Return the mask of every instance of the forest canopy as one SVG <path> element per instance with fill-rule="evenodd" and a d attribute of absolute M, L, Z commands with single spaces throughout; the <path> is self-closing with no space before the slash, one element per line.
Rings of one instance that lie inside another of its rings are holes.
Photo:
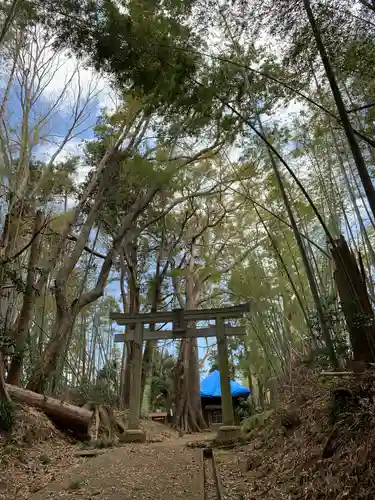
<path fill-rule="evenodd" d="M 10 400 L 6 383 L 57 396 L 74 391 L 77 397 L 108 397 L 112 405 L 128 408 L 134 352 L 132 342 L 114 343 L 115 325 L 109 318 L 110 311 L 154 312 L 250 303 L 251 312 L 240 322 L 247 334 L 227 342 L 231 375 L 253 387 L 257 406 L 264 407 L 271 381 L 294 363 L 315 363 L 336 369 L 351 361 L 374 363 L 374 221 L 375 217 L 374 164 L 374 87 L 373 68 L 375 8 L 371 1 L 325 0 L 239 1 L 61 0 L 8 0 L 1 5 L 0 47 L 2 64 L 0 94 L 1 239 L 0 312 L 3 344 L 0 362 L 1 399 Z M 205 428 L 199 393 L 200 376 L 217 365 L 215 341 L 191 338 L 169 343 L 148 340 L 143 347 L 142 394 L 145 408 L 175 408 L 176 425 L 190 431 Z"/>

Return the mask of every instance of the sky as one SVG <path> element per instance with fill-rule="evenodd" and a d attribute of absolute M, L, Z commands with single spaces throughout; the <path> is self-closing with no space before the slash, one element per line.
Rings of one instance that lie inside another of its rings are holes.
<path fill-rule="evenodd" d="M 31 110 L 29 123 L 31 127 L 38 123 L 37 131 L 39 143 L 34 150 L 35 158 L 44 161 L 48 161 L 58 148 L 71 126 L 73 121 L 72 111 L 75 104 L 79 102 L 79 110 L 86 107 L 78 125 L 71 134 L 72 138 L 68 141 L 58 156 L 56 161 L 62 161 L 70 156 L 82 154 L 82 141 L 93 139 L 93 134 L 92 130 L 102 108 L 113 110 L 115 106 L 115 93 L 111 90 L 109 82 L 90 69 L 84 68 L 83 64 L 79 64 L 76 58 L 63 53 L 58 59 L 52 62 L 53 49 L 48 44 L 33 55 L 38 54 L 40 60 L 39 67 L 43 64 L 44 76 L 38 80 L 42 89 Z M 21 101 L 22 95 L 20 86 L 16 78 L 10 93 L 6 112 L 7 122 L 13 125 L 19 125 L 22 115 Z M 29 80 L 37 74 L 33 59 L 26 60 L 25 65 L 30 73 Z M 0 86 L 4 89 L 7 82 L 3 74 L 0 78 Z M 77 181 L 83 180 L 85 172 L 80 171 Z M 39 125 L 44 117 L 49 115 L 45 125 Z"/>
<path fill-rule="evenodd" d="M 44 140 L 34 149 L 35 158 L 44 161 L 48 161 L 56 151 L 71 124 L 72 105 L 80 87 L 82 90 L 81 103 L 83 103 L 87 94 L 91 92 L 92 97 L 85 111 L 85 118 L 75 132 L 74 136 L 63 148 L 55 161 L 62 161 L 71 156 L 82 155 L 82 142 L 93 139 L 92 129 L 103 107 L 111 110 L 115 109 L 116 97 L 110 86 L 109 81 L 81 65 L 77 73 L 78 62 L 74 57 L 64 54 L 58 61 L 53 63 L 45 75 L 44 83 L 45 87 L 41 96 L 34 106 L 32 120 L 39 121 L 43 115 L 53 108 L 64 90 L 66 83 L 71 79 L 68 90 L 64 94 L 59 103 L 49 117 L 47 126 L 38 128 L 36 132 Z M 10 124 L 19 124 L 22 114 L 20 103 L 20 87 L 15 83 L 10 94 L 7 110 L 7 117 Z M 285 123 L 290 121 L 301 112 L 302 104 L 296 99 L 286 108 L 280 108 L 272 115 L 272 120 Z M 108 285 L 106 293 L 113 296 L 120 302 L 120 292 L 118 282 L 113 282 Z M 206 352 L 206 343 L 204 339 L 199 339 L 199 356 L 203 357 Z M 78 171 L 77 182 L 83 181 L 87 173 L 87 168 L 83 167 Z M 52 54 L 52 49 L 47 46 L 42 56 L 47 64 Z M 235 160 L 240 154 L 240 150 L 233 150 L 231 159 Z M 0 80 L 0 86 L 5 87 L 6 83 L 3 76 Z M 209 339 L 209 344 L 214 343 L 215 339 Z"/>
<path fill-rule="evenodd" d="M 46 67 L 44 78 L 41 82 L 43 92 L 33 107 L 31 117 L 31 123 L 37 123 L 46 113 L 50 113 L 47 126 L 37 128 L 39 143 L 34 151 L 34 158 L 47 163 L 58 149 L 72 122 L 72 107 L 81 88 L 81 106 L 85 101 L 86 95 L 93 93 L 85 111 L 84 119 L 74 133 L 74 137 L 67 142 L 58 155 L 55 161 L 63 161 L 71 156 L 82 155 L 82 142 L 93 139 L 93 128 L 102 109 L 106 108 L 110 110 L 115 109 L 116 98 L 107 80 L 90 69 L 85 68 L 73 57 L 67 54 L 62 54 L 58 60 L 51 59 L 53 48 L 48 44 L 42 48 L 38 45 L 33 50 L 33 57 L 28 62 L 28 71 L 33 72 L 33 65 L 37 54 Z M 7 122 L 19 128 L 22 117 L 22 111 L 20 103 L 20 87 L 17 82 L 13 85 L 9 98 L 7 109 Z M 290 115 L 299 112 L 300 104 L 296 102 L 291 104 L 288 109 L 279 110 L 273 119 L 282 121 L 290 119 Z M 121 302 L 119 283 L 115 281 L 110 283 L 107 288 L 106 294 L 111 295 Z M 205 339 L 198 339 L 200 359 L 206 354 L 207 348 Z M 76 182 L 83 181 L 89 169 L 82 166 L 78 172 Z M 236 160 L 240 154 L 240 150 L 233 148 L 231 154 L 232 161 Z M 7 81 L 0 77 L 0 84 L 4 89 Z M 210 346 L 215 343 L 215 339 L 210 338 L 207 342 Z M 92 231 L 90 240 L 94 238 L 95 231 Z M 106 250 L 98 247 L 98 251 Z M 65 88 L 69 81 L 68 89 Z M 205 368 L 209 368 L 206 362 Z"/>

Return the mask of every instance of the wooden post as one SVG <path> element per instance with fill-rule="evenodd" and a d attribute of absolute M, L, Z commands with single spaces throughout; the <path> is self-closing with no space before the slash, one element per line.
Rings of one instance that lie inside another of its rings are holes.
<path fill-rule="evenodd" d="M 217 341 L 218 349 L 218 356 L 221 391 L 221 398 L 223 421 L 224 426 L 234 426 L 234 415 L 232 397 L 230 386 L 229 369 L 228 359 L 227 344 L 225 333 L 225 328 L 224 319 L 218 317 L 216 320 Z"/>

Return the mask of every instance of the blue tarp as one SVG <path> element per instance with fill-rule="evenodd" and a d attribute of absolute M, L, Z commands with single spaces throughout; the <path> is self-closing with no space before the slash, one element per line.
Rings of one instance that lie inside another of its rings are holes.
<path fill-rule="evenodd" d="M 220 374 L 218 370 L 213 371 L 213 372 L 200 382 L 200 396 L 205 398 L 214 397 L 221 397 Z M 232 397 L 242 397 L 246 398 L 250 393 L 250 389 L 236 382 L 231 380 L 230 385 Z"/>

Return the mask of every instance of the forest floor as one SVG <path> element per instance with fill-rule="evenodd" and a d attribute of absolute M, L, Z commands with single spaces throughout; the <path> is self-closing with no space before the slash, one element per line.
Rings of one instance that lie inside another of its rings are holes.
<path fill-rule="evenodd" d="M 125 445 L 109 451 L 88 461 L 83 465 L 73 468 L 59 480 L 52 483 L 46 488 L 31 496 L 29 500 L 44 500 L 54 498 L 66 498 L 112 500 L 130 500 L 134 499 L 151 500 L 172 500 L 176 499 L 197 500 L 202 500 L 203 494 L 201 487 L 200 462 L 197 450 L 185 449 L 178 444 L 143 444 Z"/>
<path fill-rule="evenodd" d="M 299 366 L 280 378 L 278 388 L 278 401 L 274 408 L 252 416 L 243 423 L 243 430 L 248 430 L 245 441 L 230 449 L 215 449 L 217 466 L 228 498 L 241 500 L 375 500 L 375 370 L 343 376 L 322 375 L 322 370 Z M 201 446 L 205 443 L 198 441 L 191 446 Z"/>
<path fill-rule="evenodd" d="M 280 381 L 278 406 L 273 410 L 250 417 L 246 441 L 232 448 L 214 448 L 216 464 L 225 493 L 225 500 L 370 500 L 375 499 L 375 484 L 373 472 L 375 465 L 375 372 L 341 378 L 324 378 L 316 371 L 302 367 L 292 371 Z M 148 444 L 129 444 L 100 451 L 104 453 L 94 458 L 77 457 L 76 452 L 83 447 L 67 441 L 44 416 L 31 409 L 24 409 L 30 422 L 22 425 L 16 434 L 21 444 L 16 442 L 0 448 L 0 499 L 14 500 L 18 499 L 43 500 L 54 498 L 127 500 L 132 498 L 162 500 L 183 499 L 190 500 L 201 499 L 203 495 L 199 448 L 213 445 L 214 433 L 187 435 L 181 438 L 170 428 L 158 423 L 143 421 L 142 425 L 147 433 Z M 37 434 L 39 442 L 33 442 Z"/>
<path fill-rule="evenodd" d="M 278 391 L 279 400 L 275 409 L 249 418 L 248 442 L 228 451 L 218 450 L 222 464 L 222 474 L 238 491 L 238 500 L 373 500 L 375 496 L 375 375 L 374 370 L 359 374 L 342 377 L 321 376 L 321 370 L 313 370 L 306 367 L 300 367 L 294 369 L 280 380 Z"/>
<path fill-rule="evenodd" d="M 14 500 L 55 498 L 116 499 L 139 498 L 162 499 L 183 498 L 200 499 L 200 484 L 199 464 L 196 459 L 198 453 L 192 449 L 184 449 L 187 437 L 180 439 L 174 430 L 156 422 L 143 421 L 142 425 L 150 442 L 143 445 L 123 445 L 119 447 L 96 450 L 101 453 L 96 457 L 84 457 L 76 455 L 84 450 L 81 444 L 69 440 L 56 429 L 46 416 L 31 408 L 24 407 L 22 418 L 18 419 L 10 442 L 5 446 L 0 446 L 0 499 Z"/>
<path fill-rule="evenodd" d="M 189 446 L 193 442 L 210 442 L 217 434 L 210 432 L 180 437 L 172 428 L 156 422 L 142 421 L 142 427 L 146 432 L 147 440 L 146 444 L 124 444 L 117 447 L 95 450 L 99 455 L 92 457 L 85 457 L 76 455 L 87 450 L 81 444 L 70 441 L 58 431 L 44 415 L 31 408 L 24 407 L 22 418 L 18 419 L 10 443 L 0 448 L 0 499 L 15 500 L 27 499 L 40 500 L 64 498 L 77 499 L 120 500 L 135 499 L 172 500 L 176 499 L 203 500 L 202 467 L 200 449 Z M 236 500 L 242 497 L 227 494 L 226 500 Z M 211 491 L 215 492 L 215 486 L 211 483 Z M 223 463 L 218 454 L 218 463 Z"/>

